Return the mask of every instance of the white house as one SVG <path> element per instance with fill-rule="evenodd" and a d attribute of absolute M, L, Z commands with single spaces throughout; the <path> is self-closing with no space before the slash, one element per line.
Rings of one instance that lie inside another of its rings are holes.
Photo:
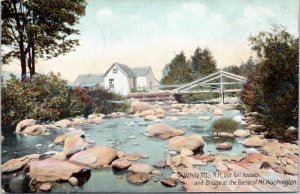
<path fill-rule="evenodd" d="M 121 94 L 126 95 L 131 92 L 132 89 L 136 88 L 136 77 L 133 71 L 126 65 L 118 63 L 113 63 L 109 69 L 105 72 L 104 77 L 104 82 L 105 88 L 117 93 Z"/>
<path fill-rule="evenodd" d="M 75 86 L 80 86 L 87 89 L 95 89 L 98 87 L 103 87 L 119 94 L 126 95 L 130 93 L 134 90 L 143 91 L 149 92 L 158 90 L 160 85 L 158 81 L 156 80 L 152 70 L 151 66 L 130 68 L 126 65 L 114 62 L 110 67 L 103 75 L 90 74 L 80 75 L 77 77 L 74 83 Z"/>

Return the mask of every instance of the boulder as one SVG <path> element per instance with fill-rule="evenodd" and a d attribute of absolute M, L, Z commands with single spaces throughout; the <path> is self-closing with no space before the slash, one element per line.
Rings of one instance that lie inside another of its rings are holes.
<path fill-rule="evenodd" d="M 254 153 L 246 155 L 245 159 L 244 160 L 250 163 L 260 163 L 264 160 L 265 156 L 264 154 L 257 153 Z"/>
<path fill-rule="evenodd" d="M 158 137 L 162 139 L 165 139 L 170 138 L 176 136 L 183 135 L 185 132 L 182 130 L 173 128 L 165 124 L 161 123 L 154 123 L 156 124 L 149 125 L 147 128 L 146 132 L 148 136 L 153 136 Z"/>
<path fill-rule="evenodd" d="M 148 121 L 153 121 L 157 119 L 157 116 L 153 115 L 148 115 L 143 118 Z"/>
<path fill-rule="evenodd" d="M 63 152 L 59 152 L 55 154 L 51 157 L 51 158 L 59 160 L 66 160 L 66 154 Z"/>
<path fill-rule="evenodd" d="M 125 158 L 128 160 L 133 161 L 139 160 L 141 157 L 141 155 L 139 154 L 128 154 L 126 156 L 125 154 Z"/>
<path fill-rule="evenodd" d="M 22 168 L 28 163 L 32 160 L 34 159 L 38 159 L 40 155 L 38 154 L 30 154 L 32 155 L 27 155 L 20 158 L 14 159 L 12 159 L 6 162 L 2 165 L 1 164 L 1 169 L 2 173 L 6 173 L 11 172 L 18 170 Z"/>
<path fill-rule="evenodd" d="M 206 121 L 210 119 L 210 117 L 208 116 L 199 116 L 198 119 L 201 120 L 205 120 Z"/>
<path fill-rule="evenodd" d="M 70 120 L 66 119 L 62 119 L 62 120 L 55 122 L 55 126 L 62 127 L 63 127 L 63 128 L 71 125 L 72 123 Z"/>
<path fill-rule="evenodd" d="M 69 161 L 73 161 L 88 165 L 94 168 L 97 168 L 102 167 L 106 165 L 109 165 L 117 156 L 117 150 L 114 149 L 114 148 L 103 146 L 94 146 L 96 147 L 92 147 L 85 150 L 77 153 L 72 156 L 69 160 Z"/>
<path fill-rule="evenodd" d="M 180 151 L 180 155 L 183 156 L 189 156 L 193 155 L 193 151 L 191 151 L 191 150 L 186 148 L 182 148 Z"/>
<path fill-rule="evenodd" d="M 16 132 L 18 133 L 20 132 L 27 127 L 31 126 L 36 124 L 36 120 L 32 119 L 27 119 L 23 120 L 17 124 L 16 128 Z"/>
<path fill-rule="evenodd" d="M 263 140 L 259 138 L 254 136 L 255 137 L 251 137 L 244 140 L 243 145 L 249 147 L 261 147 L 265 145 L 266 144 L 266 140 Z"/>
<path fill-rule="evenodd" d="M 215 109 L 213 113 L 214 115 L 218 116 L 222 116 L 223 114 L 223 113 L 222 109 Z"/>
<path fill-rule="evenodd" d="M 201 149 L 204 147 L 204 140 L 203 140 L 201 135 L 195 134 L 192 135 L 188 137 L 185 137 L 179 136 L 171 138 L 169 142 L 169 149 L 177 151 L 179 151 L 184 148 L 188 149 L 193 151 Z"/>
<path fill-rule="evenodd" d="M 173 178 L 163 178 L 161 181 L 161 183 L 165 186 L 170 187 L 174 187 L 178 184 L 178 180 Z"/>
<path fill-rule="evenodd" d="M 33 126 L 26 127 L 22 132 L 29 135 L 39 135 L 44 133 L 48 131 L 49 130 L 45 129 L 47 128 L 41 125 L 31 125 Z"/>
<path fill-rule="evenodd" d="M 71 131 L 66 133 L 62 135 L 57 136 L 54 141 L 54 143 L 62 143 L 66 140 L 65 139 L 69 137 L 80 136 L 80 137 L 85 135 L 85 132 L 82 130 L 73 130 Z"/>
<path fill-rule="evenodd" d="M 267 130 L 267 128 L 263 125 L 255 124 L 251 124 L 249 125 L 245 128 L 251 131 L 259 132 L 263 132 Z"/>
<path fill-rule="evenodd" d="M 152 167 L 146 164 L 142 163 L 134 163 L 136 164 L 132 164 L 128 169 L 130 171 L 134 173 L 150 173 L 152 171 Z"/>
<path fill-rule="evenodd" d="M 161 108 L 155 108 L 154 110 L 155 114 L 159 114 L 163 115 L 167 112 Z"/>
<path fill-rule="evenodd" d="M 112 163 L 112 168 L 119 171 L 127 169 L 131 164 L 132 163 L 125 158 L 119 158 L 121 159 L 114 160 Z"/>
<path fill-rule="evenodd" d="M 70 177 L 68 181 L 70 184 L 74 186 L 78 185 L 78 179 L 75 177 Z"/>
<path fill-rule="evenodd" d="M 79 136 L 74 136 L 72 137 L 68 137 L 65 139 L 63 151 L 67 157 L 68 156 L 69 156 L 83 150 L 87 147 L 87 143 Z"/>
<path fill-rule="evenodd" d="M 30 177 L 39 182 L 56 181 L 65 180 L 65 181 L 69 180 L 72 175 L 74 174 L 78 175 L 81 173 L 90 173 L 90 169 L 84 165 L 82 164 L 76 163 L 69 161 L 55 160 L 57 159 L 47 158 L 49 159 L 32 161 L 30 162 L 30 166 L 29 173 Z"/>
<path fill-rule="evenodd" d="M 234 136 L 239 137 L 244 137 L 242 138 L 249 136 L 250 136 L 250 130 L 237 130 L 234 132 Z"/>
<path fill-rule="evenodd" d="M 229 170 L 228 169 L 228 168 L 223 162 L 219 161 L 220 162 L 216 162 L 215 166 L 216 166 L 217 171 L 222 172 Z"/>
<path fill-rule="evenodd" d="M 132 107 L 134 112 L 140 112 L 145 110 L 149 110 L 151 108 L 149 104 L 145 102 L 140 102 L 133 104 L 132 102 Z"/>
<path fill-rule="evenodd" d="M 100 117 L 96 117 L 90 120 L 92 121 L 90 122 L 94 123 L 99 124 L 103 122 L 103 119 Z"/>
<path fill-rule="evenodd" d="M 166 165 L 166 161 L 162 160 L 164 161 L 159 161 L 154 163 L 153 166 L 159 168 L 164 168 Z"/>
<path fill-rule="evenodd" d="M 225 143 L 221 143 L 216 145 L 216 149 L 226 150 L 231 149 L 232 149 L 232 143 L 228 142 L 223 142 Z"/>
<path fill-rule="evenodd" d="M 99 117 L 95 114 L 90 114 L 90 116 L 89 114 L 87 118 L 89 119 L 93 119 L 97 117 Z"/>
<path fill-rule="evenodd" d="M 40 185 L 39 190 L 46 192 L 50 191 L 52 189 L 53 183 L 51 182 L 46 182 L 44 183 L 43 183 Z"/>
<path fill-rule="evenodd" d="M 294 175 L 298 175 L 298 166 L 296 165 L 287 165 L 283 167 L 284 172 L 285 174 Z"/>
<path fill-rule="evenodd" d="M 117 153 L 117 157 L 120 158 L 121 158 L 125 157 L 125 153 L 121 151 L 118 151 Z"/>
<path fill-rule="evenodd" d="M 71 123 L 73 124 L 71 125 L 80 125 L 87 124 L 87 120 L 85 118 L 81 117 L 75 117 L 77 118 L 73 118 Z"/>
<path fill-rule="evenodd" d="M 161 176 L 163 173 L 162 172 L 158 170 L 155 170 L 151 172 L 152 175 Z"/>
<path fill-rule="evenodd" d="M 225 132 L 221 132 L 216 134 L 217 137 L 226 138 L 232 138 L 235 136 L 233 134 Z"/>
<path fill-rule="evenodd" d="M 140 115 L 141 117 L 145 117 L 149 115 L 153 115 L 156 113 L 152 110 L 145 110 L 141 112 Z"/>
<path fill-rule="evenodd" d="M 195 159 L 191 157 L 182 157 L 181 159 L 181 163 L 188 167 L 197 166 L 203 166 L 207 165 L 207 163 L 203 161 Z"/>
<path fill-rule="evenodd" d="M 130 183 L 135 184 L 140 184 L 145 183 L 150 180 L 151 177 L 152 176 L 146 173 L 132 173 L 134 174 L 129 174 L 127 177 L 127 179 Z"/>

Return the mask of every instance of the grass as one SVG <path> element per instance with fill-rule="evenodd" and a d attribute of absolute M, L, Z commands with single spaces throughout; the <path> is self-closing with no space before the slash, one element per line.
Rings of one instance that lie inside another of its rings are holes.
<path fill-rule="evenodd" d="M 221 132 L 232 133 L 236 130 L 238 129 L 239 125 L 239 123 L 230 118 L 221 118 L 213 122 L 211 129 L 214 130 L 212 131 L 217 133 L 217 134 Z"/>

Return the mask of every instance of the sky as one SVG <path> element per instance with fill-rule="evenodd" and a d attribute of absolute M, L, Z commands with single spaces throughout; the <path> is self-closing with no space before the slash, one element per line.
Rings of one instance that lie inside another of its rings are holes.
<path fill-rule="evenodd" d="M 288 31 L 298 37 L 298 0 L 142 0 L 88 0 L 85 16 L 81 18 L 79 23 L 76 27 L 82 33 L 77 37 L 80 41 L 80 45 L 74 51 L 50 60 L 38 60 L 36 67 L 37 73 L 60 72 L 62 77 L 73 82 L 79 74 L 98 73 L 103 73 L 115 62 L 123 63 L 130 67 L 151 66 L 157 79 L 161 79 L 163 67 L 170 62 L 175 55 L 183 51 L 189 59 L 197 47 L 210 49 L 220 68 L 232 65 L 238 65 L 248 60 L 249 56 L 255 56 L 248 39 L 250 35 L 255 35 L 262 31 L 268 31 L 272 25 L 285 25 Z M 4 71 L 20 72 L 19 60 L 11 64 L 1 66 Z"/>

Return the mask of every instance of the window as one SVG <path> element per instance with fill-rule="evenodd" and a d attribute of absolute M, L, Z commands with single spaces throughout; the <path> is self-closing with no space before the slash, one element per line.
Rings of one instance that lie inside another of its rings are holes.
<path fill-rule="evenodd" d="M 117 74 L 118 73 L 118 69 L 116 68 L 113 69 L 113 74 Z"/>
<path fill-rule="evenodd" d="M 113 89 L 114 87 L 114 79 L 109 79 L 109 88 Z"/>

